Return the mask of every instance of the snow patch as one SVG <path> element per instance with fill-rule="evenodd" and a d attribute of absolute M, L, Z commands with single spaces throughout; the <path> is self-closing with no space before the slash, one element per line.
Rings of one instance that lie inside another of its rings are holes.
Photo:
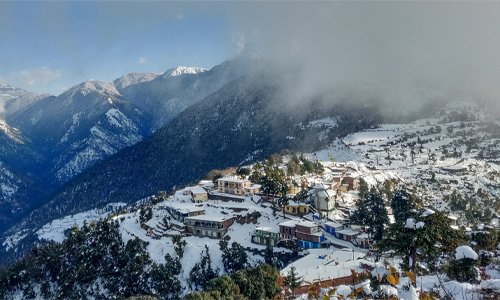
<path fill-rule="evenodd" d="M 469 258 L 475 260 L 479 259 L 477 254 L 471 247 L 464 245 L 457 247 L 455 251 L 455 257 L 457 260 L 465 258 Z"/>

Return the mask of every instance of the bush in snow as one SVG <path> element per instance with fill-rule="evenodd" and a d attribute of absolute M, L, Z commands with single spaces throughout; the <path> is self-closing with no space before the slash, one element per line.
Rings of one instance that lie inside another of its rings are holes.
<path fill-rule="evenodd" d="M 460 282 L 466 282 L 475 283 L 479 282 L 478 256 L 475 251 L 468 246 L 460 246 L 456 248 L 455 255 L 455 260 L 451 260 L 447 268 L 447 275 L 452 279 L 456 280 Z"/>

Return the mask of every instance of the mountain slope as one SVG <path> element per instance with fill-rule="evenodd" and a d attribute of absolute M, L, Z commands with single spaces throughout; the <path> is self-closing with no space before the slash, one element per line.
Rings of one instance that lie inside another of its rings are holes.
<path fill-rule="evenodd" d="M 40 95 L 27 91 L 23 89 L 13 87 L 9 85 L 3 84 L 0 83 L 0 116 L 5 115 L 9 115 L 14 113 L 18 111 L 43 98 L 47 97 L 47 95 Z"/>
<path fill-rule="evenodd" d="M 70 89 L 57 97 L 50 97 L 43 99 L 8 118 L 9 123 L 18 128 L 31 139 L 33 143 L 51 162 L 49 166 L 56 182 L 64 182 L 88 167 L 125 147 L 136 143 L 149 133 L 149 127 L 143 112 L 124 99 L 112 84 L 96 81 L 87 81 Z"/>
<path fill-rule="evenodd" d="M 3 164 L 5 191 L 10 190 L 9 195 L 1 199 L 8 202 L 10 208 L 4 209 L 5 225 L 17 221 L 19 217 L 48 199 L 45 195 L 52 193 L 73 177 L 124 148 L 135 144 L 151 134 L 185 109 L 230 81 L 253 69 L 245 67 L 250 63 L 245 59 L 236 59 L 224 63 L 209 70 L 193 67 L 176 67 L 168 70 L 162 74 L 150 73 L 134 73 L 128 74 L 112 82 L 105 82 L 92 80 L 76 85 L 58 96 L 38 96 L 23 90 L 4 85 L 0 86 L 0 114 L 6 117 L 5 128 L 10 128 L 4 132 L 14 138 L 24 137 L 21 144 L 7 138 L 0 154 L 0 160 Z M 18 157 L 19 161 L 30 162 L 25 164 L 5 162 L 5 157 Z M 22 174 L 21 179 L 13 180 L 13 174 Z M 20 184 L 23 180 L 31 184 Z M 12 209 L 12 207 L 22 207 L 23 209 Z M 0 232 L 6 229 L 0 225 Z M 43 178 L 42 182 L 35 178 Z M 20 147 L 27 150 L 23 152 Z"/>
<path fill-rule="evenodd" d="M 46 181 L 42 180 L 44 172 L 44 159 L 31 147 L 29 143 L 18 130 L 11 127 L 2 120 L 0 120 L 0 229 L 4 229 L 10 224 L 15 217 L 23 214 L 33 205 L 38 205 L 42 198 L 47 196 L 48 189 L 42 189 Z"/>
<path fill-rule="evenodd" d="M 19 224 L 11 229 L 10 233 L 28 229 L 33 233 L 39 227 L 55 218 L 82 211 L 111 202 L 132 202 L 160 190 L 168 190 L 174 186 L 198 179 L 210 170 L 260 159 L 283 149 L 310 151 L 328 145 L 334 137 L 372 125 L 377 121 L 373 107 L 366 106 L 362 108 L 345 104 L 328 104 L 335 102 L 313 101 L 313 105 L 302 105 L 292 108 L 284 108 L 280 94 L 280 84 L 276 79 L 276 74 L 259 74 L 243 77 L 225 86 L 221 89 L 183 112 L 165 127 L 156 132 L 153 136 L 131 147 L 127 148 L 74 178 L 54 197 L 39 209 L 35 210 Z M 326 118 L 334 115 L 338 125 L 334 128 L 322 125 L 308 126 L 310 121 Z M 32 234 L 25 240 L 36 239 Z"/>

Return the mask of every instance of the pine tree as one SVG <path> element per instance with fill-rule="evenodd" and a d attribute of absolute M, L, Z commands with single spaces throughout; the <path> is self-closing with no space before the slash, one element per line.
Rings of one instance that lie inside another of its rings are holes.
<path fill-rule="evenodd" d="M 354 224 L 365 226 L 369 226 L 369 232 L 375 240 L 380 240 L 384 231 L 385 227 L 389 222 L 387 211 L 385 208 L 384 201 L 379 192 L 373 187 L 372 187 L 369 193 L 366 194 L 365 198 L 359 198 L 356 204 L 356 209 L 351 216 L 350 221 Z"/>
<path fill-rule="evenodd" d="M 361 178 L 359 181 L 358 191 L 358 195 L 360 199 L 366 199 L 369 193 L 369 187 L 365 180 Z"/>
<path fill-rule="evenodd" d="M 245 269 L 248 265 L 248 258 L 247 254 L 242 246 L 236 242 L 231 243 L 231 248 L 227 248 L 227 241 L 221 240 L 220 244 L 222 252 L 223 252 L 222 257 L 223 262 L 225 270 L 230 274 L 234 273 L 239 270 Z"/>
<path fill-rule="evenodd" d="M 291 267 L 284 279 L 285 286 L 292 291 L 292 295 L 295 289 L 299 287 L 302 281 L 297 272 L 295 266 L 291 266 Z"/>
<path fill-rule="evenodd" d="M 205 251 L 201 253 L 201 258 L 200 262 L 196 263 L 190 273 L 189 281 L 190 285 L 197 289 L 205 289 L 207 286 L 210 280 L 216 277 L 218 273 L 218 270 L 214 270 L 211 265 L 211 259 L 208 246 L 205 244 Z"/>
<path fill-rule="evenodd" d="M 376 244 L 383 251 L 393 250 L 396 255 L 401 255 L 405 257 L 405 261 L 408 262 L 407 269 L 415 273 L 417 259 L 426 261 L 431 269 L 434 269 L 438 257 L 444 253 L 453 253 L 456 247 L 466 241 L 465 231 L 459 230 L 455 230 L 450 227 L 450 221 L 444 213 L 436 212 L 426 217 L 421 217 L 416 221 L 422 221 L 424 224 L 422 228 L 416 229 L 405 228 L 404 223 L 397 222 L 390 225 L 383 235 L 383 239 Z"/>
<path fill-rule="evenodd" d="M 414 215 L 411 211 L 415 209 L 415 201 L 413 198 L 404 188 L 399 188 L 394 194 L 391 201 L 391 206 L 393 210 L 393 214 L 396 221 L 402 223 L 406 222 L 406 220 Z"/>
<path fill-rule="evenodd" d="M 382 239 L 382 236 L 385 229 L 385 226 L 389 224 L 389 220 L 387 211 L 384 204 L 384 201 L 379 192 L 373 189 L 370 193 L 368 204 L 369 217 L 368 218 L 369 232 L 373 235 L 373 239 L 377 241 Z"/>
<path fill-rule="evenodd" d="M 449 278 L 456 281 L 460 282 L 477 283 L 479 282 L 478 278 L 479 276 L 478 261 L 471 258 L 463 258 L 456 260 L 451 260 L 448 265 L 446 272 Z"/>

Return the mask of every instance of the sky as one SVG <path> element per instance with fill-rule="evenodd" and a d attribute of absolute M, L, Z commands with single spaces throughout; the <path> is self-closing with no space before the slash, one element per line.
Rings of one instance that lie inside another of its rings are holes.
<path fill-rule="evenodd" d="M 500 2 L 402 1 L 356 1 L 286 2 L 282 1 L 158 2 L 85 2 L 0 2 L 0 81 L 31 90 L 56 94 L 77 83 L 89 79 L 110 81 L 130 72 L 163 72 L 174 66 L 183 65 L 209 68 L 238 55 L 249 55 L 268 58 L 273 64 L 269 68 L 292 65 L 297 65 L 299 81 L 288 89 L 287 99 L 303 99 L 326 89 L 369 91 L 369 96 L 390 98 L 407 105 L 422 95 L 415 94 L 417 90 L 437 90 L 450 98 L 458 92 L 483 97 L 500 97 Z"/>
<path fill-rule="evenodd" d="M 195 66 L 209 68 L 237 54 L 238 50 L 238 42 L 234 37 L 225 17 L 216 11 L 196 11 L 197 3 L 131 2 L 2 2 L 0 4 L 0 82 L 42 93 L 58 94 L 77 83 L 90 79 L 110 81 L 130 72 L 163 72 L 172 67 L 180 65 Z"/>

